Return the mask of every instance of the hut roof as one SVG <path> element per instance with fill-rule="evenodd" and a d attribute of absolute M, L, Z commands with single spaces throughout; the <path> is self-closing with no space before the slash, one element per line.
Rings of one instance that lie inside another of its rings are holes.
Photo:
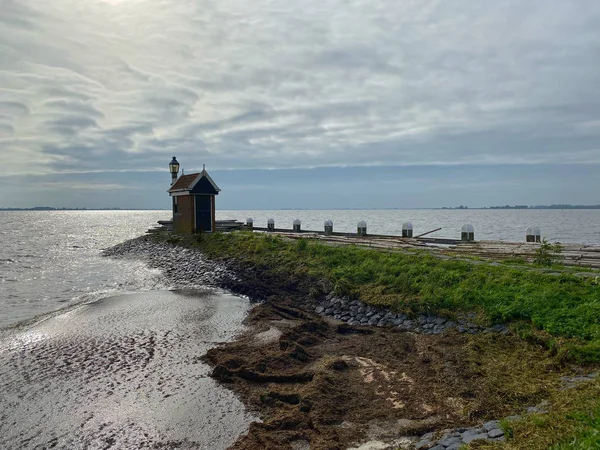
<path fill-rule="evenodd" d="M 170 193 L 184 191 L 192 191 L 197 184 L 204 178 L 208 181 L 213 189 L 218 193 L 220 189 L 204 168 L 202 172 L 185 175 L 180 176 L 177 180 L 171 187 L 168 191 Z"/>

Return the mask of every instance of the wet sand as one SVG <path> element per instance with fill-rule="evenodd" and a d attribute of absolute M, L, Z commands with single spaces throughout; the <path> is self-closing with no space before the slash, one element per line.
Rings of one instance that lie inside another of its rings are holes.
<path fill-rule="evenodd" d="M 211 291 L 194 291 L 184 292 L 154 291 L 108 298 L 69 310 L 24 327 L 5 331 L 0 338 L 0 449 L 50 448 L 88 449 L 155 448 L 224 449 L 233 444 L 239 435 L 247 430 L 253 418 L 234 395 L 210 378 L 211 368 L 200 360 L 208 350 L 232 339 L 242 330 L 241 323 L 250 308 L 247 301 L 227 293 Z"/>

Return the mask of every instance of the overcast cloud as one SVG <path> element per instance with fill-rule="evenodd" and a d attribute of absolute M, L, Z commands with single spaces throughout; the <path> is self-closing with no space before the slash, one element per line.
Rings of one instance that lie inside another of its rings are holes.
<path fill-rule="evenodd" d="M 480 188 L 488 182 L 524 189 L 528 182 L 524 174 L 520 186 L 511 165 L 529 165 L 539 186 L 569 187 L 570 197 L 560 199 L 573 203 L 600 203 L 600 177 L 582 167 L 600 168 L 600 3 L 596 0 L 495 0 L 213 0 L 0 0 L 0 206 L 46 204 L 83 206 L 82 191 L 106 192 L 97 202 L 107 202 L 121 191 L 120 206 L 153 206 L 152 200 L 136 201 L 139 191 L 167 180 L 166 165 L 173 154 L 190 170 L 206 163 L 212 171 L 237 170 L 240 180 L 250 183 L 253 169 L 284 169 L 312 175 L 340 177 L 336 188 L 341 192 L 353 186 L 350 170 L 344 183 L 343 167 L 368 166 L 372 168 L 395 166 L 408 180 L 412 173 L 399 166 L 420 168 L 415 182 L 432 185 L 433 178 L 451 179 L 449 165 L 462 167 L 461 177 L 482 167 L 499 167 L 495 175 L 473 177 Z M 425 195 L 417 206 L 455 204 L 441 185 L 437 199 Z M 508 202 L 499 189 L 480 200 L 483 204 Z M 541 194 L 530 202 L 559 201 Z M 374 184 L 383 171 L 370 170 Z M 548 180 L 543 173 L 563 173 Z M 88 184 L 82 174 L 96 174 Z M 297 170 L 309 168 L 330 168 L 324 171 Z M 67 185 L 79 193 L 64 193 Z M 164 185 L 154 189 L 164 195 Z M 19 184 L 27 174 L 27 186 Z M 249 203 L 229 205 L 244 208 Z"/>

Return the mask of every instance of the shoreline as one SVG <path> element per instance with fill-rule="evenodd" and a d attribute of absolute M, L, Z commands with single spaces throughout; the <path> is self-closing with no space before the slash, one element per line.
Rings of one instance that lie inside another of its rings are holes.
<path fill-rule="evenodd" d="M 233 339 L 243 330 L 242 322 L 249 308 L 248 302 L 233 295 L 211 290 L 155 291 L 117 295 L 79 306 L 35 323 L 3 337 L 0 342 L 0 448 L 184 448 L 189 449 L 228 448 L 255 418 L 235 394 L 219 385 L 210 375 L 212 369 L 198 358 L 212 348 Z M 219 417 L 228 417 L 225 423 Z"/>
<path fill-rule="evenodd" d="M 543 403 L 560 385 L 560 375 L 567 378 L 582 374 L 576 370 L 558 365 L 545 350 L 516 339 L 505 326 L 492 329 L 471 323 L 459 332 L 458 325 L 439 328 L 438 316 L 416 318 L 413 328 L 393 323 L 399 319 L 384 312 L 378 319 L 360 325 L 352 320 L 340 321 L 340 307 L 360 309 L 357 304 L 332 295 L 322 296 L 320 302 L 310 298 L 315 288 L 313 279 L 281 274 L 238 259 L 223 258 L 217 262 L 204 256 L 196 249 L 185 248 L 169 243 L 158 243 L 146 236 L 106 251 L 107 256 L 148 255 L 152 264 L 164 265 L 165 273 L 178 281 L 196 272 L 196 267 L 212 271 L 219 276 L 203 278 L 215 286 L 246 297 L 257 304 L 245 320 L 248 330 L 234 341 L 210 350 L 203 359 L 214 367 L 212 376 L 238 395 L 250 410 L 259 414 L 264 422 L 251 424 L 249 432 L 236 441 L 232 449 L 344 449 L 427 448 L 441 445 L 440 449 L 453 449 L 452 445 L 469 443 L 473 438 L 499 442 L 505 439 L 499 420 L 544 408 Z M 192 254 L 198 266 L 179 265 L 182 253 L 186 261 Z M 506 399 L 506 385 L 519 392 L 517 399 Z M 522 376 L 510 375 L 511 370 L 523 371 Z M 176 255 L 176 261 L 170 261 L 166 255 Z M 320 291 L 328 291 L 327 286 L 319 286 Z M 330 302 L 330 308 L 324 307 L 322 302 Z M 330 317 L 320 315 L 328 309 Z M 502 353 L 501 361 L 493 360 Z M 533 378 L 523 383 L 523 377 Z"/>

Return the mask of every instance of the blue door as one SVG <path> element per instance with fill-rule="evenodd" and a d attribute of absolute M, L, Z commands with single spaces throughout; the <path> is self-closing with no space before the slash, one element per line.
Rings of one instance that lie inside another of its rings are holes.
<path fill-rule="evenodd" d="M 195 195 L 195 203 L 196 225 L 196 232 L 207 231 L 212 231 L 211 197 L 210 195 Z"/>

